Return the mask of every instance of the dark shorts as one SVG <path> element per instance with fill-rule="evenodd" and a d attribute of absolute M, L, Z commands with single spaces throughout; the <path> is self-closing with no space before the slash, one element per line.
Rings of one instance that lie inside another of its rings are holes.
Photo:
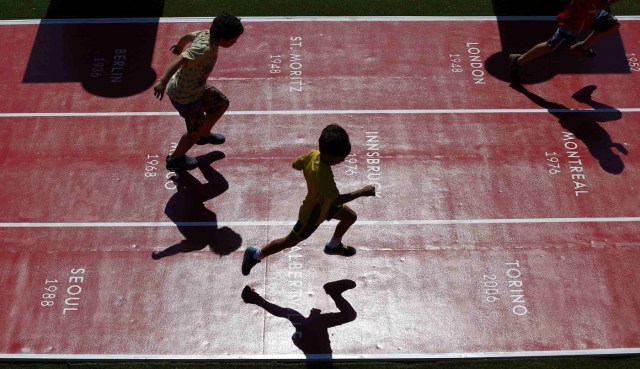
<path fill-rule="evenodd" d="M 547 46 L 552 49 L 557 49 L 574 43 L 579 35 L 563 27 L 559 27 L 547 42 Z M 595 18 L 593 22 L 589 27 L 593 31 L 601 33 L 609 30 L 615 26 L 618 22 L 616 18 L 610 13 L 602 9 Z"/>
<path fill-rule="evenodd" d="M 197 132 L 202 126 L 205 114 L 213 114 L 222 108 L 226 109 L 229 104 L 228 98 L 220 91 L 214 87 L 210 86 L 206 88 L 202 97 L 191 103 L 187 104 L 181 104 L 170 99 L 171 103 L 185 120 L 186 126 L 188 132 Z"/>
<path fill-rule="evenodd" d="M 313 234 L 318 227 L 322 223 L 318 221 L 319 217 L 321 208 L 318 206 L 313 209 L 309 219 L 303 222 L 302 220 L 298 220 L 293 229 L 293 232 L 298 235 L 302 240 L 306 239 Z M 326 217 L 324 220 L 331 220 L 343 207 L 343 205 L 335 205 L 330 208 Z"/>

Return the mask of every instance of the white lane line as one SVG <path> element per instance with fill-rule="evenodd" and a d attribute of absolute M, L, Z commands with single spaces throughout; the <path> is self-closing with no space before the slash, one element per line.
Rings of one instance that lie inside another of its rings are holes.
<path fill-rule="evenodd" d="M 555 21 L 555 17 L 551 16 L 289 16 L 241 17 L 243 22 L 400 22 L 404 21 L 415 22 L 449 22 L 458 21 L 462 22 L 485 21 Z M 130 23 L 210 23 L 213 17 L 164 17 L 158 18 L 149 17 L 145 18 L 90 18 L 68 19 L 34 19 L 0 20 L 0 26 L 5 25 L 55 24 L 75 24 Z M 629 21 L 640 20 L 640 15 L 617 15 L 618 20 Z"/>
<path fill-rule="evenodd" d="M 612 356 L 640 354 L 640 348 L 608 348 L 604 349 L 566 350 L 532 351 L 473 352 L 429 353 L 359 354 L 310 355 L 308 359 L 367 360 L 390 360 L 413 359 L 454 359 L 477 358 L 504 358 L 537 357 L 598 356 Z M 12 354 L 0 353 L 1 359 L 40 360 L 105 361 L 110 360 L 186 360 L 190 361 L 211 360 L 278 360 L 305 359 L 304 354 L 247 354 L 225 355 L 221 354 L 201 355 L 183 355 L 123 354 L 119 355 L 115 354 L 104 355 L 96 354 Z"/>
<path fill-rule="evenodd" d="M 296 221 L 231 221 L 227 222 L 105 222 L 14 222 L 0 223 L 0 228 L 90 228 L 105 227 L 109 228 L 124 227 L 220 227 L 228 226 L 235 227 L 279 226 L 288 225 L 294 225 Z M 640 217 L 580 217 L 576 218 L 523 218 L 503 219 L 499 218 L 493 219 L 468 219 L 400 220 L 358 220 L 355 225 L 378 226 L 436 225 L 493 224 L 528 224 L 551 223 L 604 223 L 627 222 L 640 222 Z"/>
<path fill-rule="evenodd" d="M 377 114 L 394 115 L 422 115 L 445 114 L 522 114 L 533 113 L 537 114 L 546 113 L 619 113 L 617 112 L 627 113 L 640 112 L 640 108 L 621 108 L 615 109 L 610 109 L 583 110 L 577 109 L 410 109 L 388 110 L 283 110 L 261 111 L 227 111 L 225 115 L 247 116 L 254 115 L 362 115 L 366 114 L 373 115 Z M 14 113 L 0 113 L 0 118 L 67 117 L 107 117 L 130 116 L 177 116 L 178 112 L 168 112 L 57 112 L 36 112 Z"/>

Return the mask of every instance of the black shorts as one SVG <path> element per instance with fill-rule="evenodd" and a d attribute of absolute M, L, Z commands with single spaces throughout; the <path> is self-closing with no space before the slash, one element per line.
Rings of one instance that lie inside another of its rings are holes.
<path fill-rule="evenodd" d="M 318 222 L 319 217 L 321 209 L 320 204 L 313 209 L 309 218 L 305 222 L 298 220 L 293 229 L 294 233 L 304 240 L 311 236 L 322 222 Z M 343 207 L 343 205 L 334 205 L 330 207 L 330 208 L 325 219 L 323 220 L 331 220 Z"/>

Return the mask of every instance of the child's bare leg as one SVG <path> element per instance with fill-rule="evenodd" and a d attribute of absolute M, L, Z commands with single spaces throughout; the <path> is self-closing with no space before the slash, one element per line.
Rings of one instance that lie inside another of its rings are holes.
<path fill-rule="evenodd" d="M 546 41 L 534 46 L 528 51 L 520 56 L 517 61 L 519 65 L 523 66 L 536 59 L 546 55 L 554 51 L 548 46 Z"/>
<path fill-rule="evenodd" d="M 302 241 L 302 238 L 292 231 L 285 237 L 273 240 L 261 249 L 258 249 L 254 247 L 250 247 L 246 249 L 243 257 L 242 270 L 243 275 L 249 275 L 251 269 L 265 257 L 272 255 L 285 249 L 293 247 Z"/>
<path fill-rule="evenodd" d="M 339 222 L 336 227 L 332 238 L 341 240 L 351 226 L 355 223 L 357 219 L 357 215 L 352 209 L 345 205 L 343 205 L 342 209 L 335 214 L 333 218 L 339 220 Z"/>
<path fill-rule="evenodd" d="M 261 249 L 262 257 L 266 257 L 272 255 L 288 248 L 294 247 L 303 240 L 294 232 L 290 232 L 286 237 L 279 238 L 272 241 Z"/>
<path fill-rule="evenodd" d="M 348 207 L 343 205 L 342 209 L 332 217 L 339 220 L 332 238 L 325 246 L 324 251 L 326 254 L 333 255 L 352 256 L 356 254 L 356 249 L 350 246 L 346 246 L 342 244 L 342 238 L 349 228 L 354 224 L 357 219 L 356 213 Z"/>
<path fill-rule="evenodd" d="M 184 157 L 189 149 L 191 149 L 197 140 L 199 136 L 197 132 L 188 132 L 183 134 L 179 141 L 178 145 L 174 151 L 171 156 L 177 159 Z"/>
<path fill-rule="evenodd" d="M 599 32 L 593 31 L 581 42 L 579 42 L 572 47 L 572 49 L 576 47 L 583 49 L 589 49 L 599 41 L 612 33 L 617 32 L 620 26 L 617 22 L 613 27 L 604 32 Z"/>
<path fill-rule="evenodd" d="M 184 119 L 187 127 L 188 132 L 182 135 L 175 150 L 171 155 L 173 158 L 178 159 L 183 158 L 189 150 L 193 147 L 197 140 L 199 136 L 199 130 L 203 124 L 204 116 L 203 112 L 200 110 L 193 110 L 188 112 L 188 116 Z"/>
<path fill-rule="evenodd" d="M 199 137 L 207 137 L 211 131 L 216 122 L 220 120 L 220 119 L 228 109 L 229 105 L 230 104 L 226 103 L 221 105 L 217 110 L 211 113 L 206 113 L 203 124 L 201 128 L 198 133 L 199 133 Z"/>

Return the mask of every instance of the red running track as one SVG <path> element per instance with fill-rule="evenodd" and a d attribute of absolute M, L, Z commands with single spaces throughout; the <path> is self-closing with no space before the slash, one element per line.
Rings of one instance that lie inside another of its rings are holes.
<path fill-rule="evenodd" d="M 555 65 L 562 72 L 518 92 L 507 85 L 496 58 L 504 52 L 496 19 L 449 20 L 445 18 L 391 19 L 245 19 L 246 33 L 235 47 L 222 51 L 210 82 L 230 96 L 232 108 L 216 127 L 228 137 L 223 147 L 193 149 L 208 164 L 173 181 L 162 163 L 184 128 L 168 101 L 156 101 L 150 85 L 172 58 L 169 48 L 182 33 L 208 27 L 208 20 L 165 19 L 158 23 L 8 23 L 0 25 L 3 69 L 0 85 L 0 161 L 4 182 L 0 217 L 1 309 L 0 358 L 74 358 L 81 357 L 284 358 L 332 352 L 334 357 L 401 358 L 623 353 L 640 352 L 638 277 L 638 159 L 639 75 L 635 68 L 640 23 L 634 18 L 623 18 L 621 31 L 595 60 L 576 60 L 565 54 L 532 65 L 527 72 L 533 77 Z M 247 278 L 239 273 L 243 249 L 288 233 L 305 190 L 301 176 L 289 168 L 292 159 L 314 147 L 319 131 L 328 123 L 341 123 L 351 135 L 354 156 L 334 170 L 339 188 L 349 191 L 372 181 L 380 196 L 351 203 L 360 218 L 344 240 L 359 249 L 356 257 L 347 259 L 325 256 L 321 250 L 335 223 L 327 223 L 299 247 L 263 261 Z M 350 278 L 357 286 L 343 295 L 357 313 L 357 319 L 325 330 L 328 319 L 322 315 L 304 336 L 311 348 L 303 352 L 293 343 L 294 325 L 260 307 L 242 302 L 241 291 L 248 283 L 270 302 L 308 316 L 312 307 L 336 313 L 335 303 L 321 288 L 326 282 Z M 591 100 L 578 101 L 571 96 L 586 86 L 595 86 Z M 87 42 L 87 35 L 109 35 L 98 46 Z M 532 28 L 546 21 L 530 21 Z"/>

